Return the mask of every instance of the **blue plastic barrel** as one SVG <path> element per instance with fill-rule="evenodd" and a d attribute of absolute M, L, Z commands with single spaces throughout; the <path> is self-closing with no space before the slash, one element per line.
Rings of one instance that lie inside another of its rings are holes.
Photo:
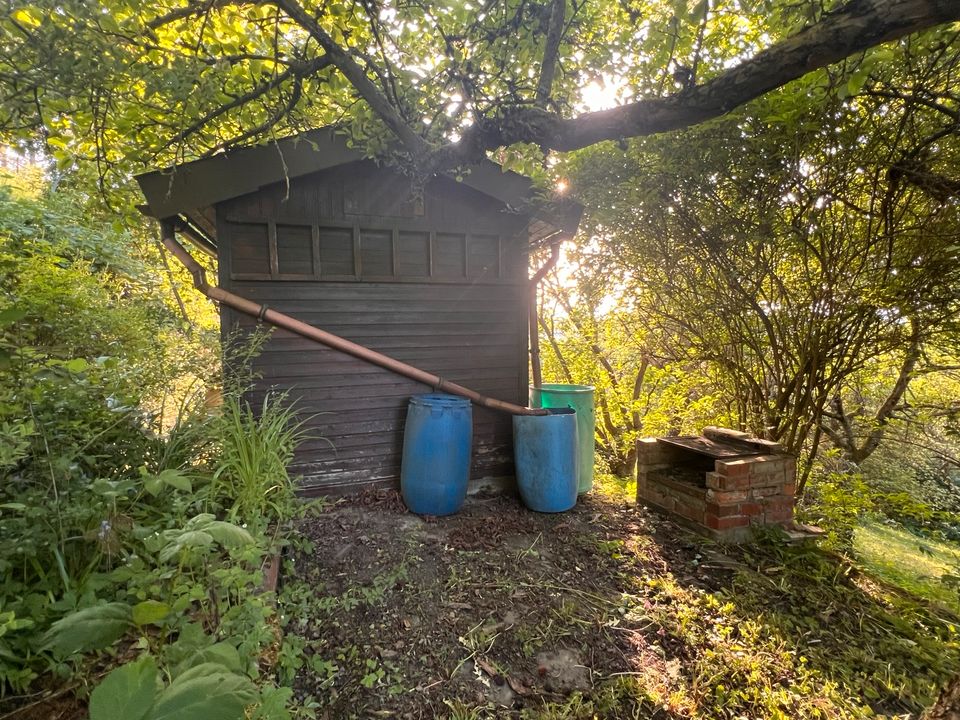
<path fill-rule="evenodd" d="M 472 410 L 469 400 L 453 395 L 435 393 L 411 397 L 409 403 L 405 428 L 401 469 L 401 494 L 408 508 L 416 514 L 441 516 L 455 513 L 461 508 L 466 496 L 471 462 Z"/>
<path fill-rule="evenodd" d="M 513 416 L 513 427 L 516 476 L 521 499 L 528 508 L 540 512 L 563 512 L 575 506 L 578 492 L 578 432 L 576 412 L 570 408 L 549 409 L 549 414 L 544 416 Z"/>
<path fill-rule="evenodd" d="M 592 489 L 594 468 L 595 428 L 594 387 L 586 385 L 560 384 L 543 384 L 539 387 L 530 386 L 530 401 L 532 407 L 552 408 L 565 407 L 573 408 L 577 413 L 579 449 L 578 494 L 582 494 Z"/>

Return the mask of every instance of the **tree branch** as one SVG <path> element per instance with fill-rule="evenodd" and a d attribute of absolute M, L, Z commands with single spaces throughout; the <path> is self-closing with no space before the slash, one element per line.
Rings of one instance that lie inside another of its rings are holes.
<path fill-rule="evenodd" d="M 311 17 L 295 0 L 273 0 L 277 6 L 287 14 L 290 19 L 310 34 L 324 50 L 332 63 L 347 79 L 361 97 L 365 100 L 412 155 L 415 162 L 428 155 L 430 147 L 405 121 L 398 110 L 367 76 L 366 72 L 353 58 L 349 52 L 340 47 L 320 25 L 315 18 Z"/>
<path fill-rule="evenodd" d="M 551 7 L 548 32 L 545 43 L 544 52 L 535 99 L 536 105 L 542 108 L 546 107 L 551 95 L 561 40 L 563 33 L 566 10 L 566 0 L 554 0 Z"/>
<path fill-rule="evenodd" d="M 176 134 L 160 148 L 160 152 L 187 138 L 202 129 L 206 124 L 232 110 L 248 103 L 264 95 L 292 78 L 302 79 L 317 72 L 331 64 L 329 57 L 325 55 L 304 63 L 291 64 L 285 71 L 272 77 L 267 81 L 229 102 L 216 108 Z"/>
<path fill-rule="evenodd" d="M 606 110 L 587 113 L 569 120 L 540 108 L 525 106 L 504 108 L 499 117 L 486 119 L 465 133 L 460 143 L 447 145 L 435 151 L 431 164 L 438 171 L 478 160 L 485 151 L 522 142 L 534 143 L 558 151 L 576 150 L 602 141 L 649 135 L 683 128 L 715 118 L 811 72 L 883 43 L 942 24 L 960 20 L 960 4 L 954 0 L 852 0 L 817 23 L 774 45 L 705 83 L 665 98 L 651 98 Z"/>

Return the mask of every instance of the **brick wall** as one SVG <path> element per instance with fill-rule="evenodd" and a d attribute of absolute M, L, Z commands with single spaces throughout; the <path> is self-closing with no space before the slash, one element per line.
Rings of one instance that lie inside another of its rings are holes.
<path fill-rule="evenodd" d="M 638 441 L 637 500 L 669 514 L 676 515 L 720 541 L 739 542 L 749 538 L 751 525 L 777 525 L 787 528 L 792 527 L 796 484 L 796 457 L 780 452 L 776 443 L 755 440 L 738 432 L 740 444 L 757 443 L 743 449 L 755 454 L 716 460 L 698 453 L 663 443 L 654 438 L 645 438 Z M 681 473 L 676 469 L 692 467 L 698 472 L 703 470 L 703 483 L 697 484 L 676 478 L 690 476 L 689 472 Z M 725 429 L 708 428 L 703 435 L 716 440 L 728 440 Z"/>

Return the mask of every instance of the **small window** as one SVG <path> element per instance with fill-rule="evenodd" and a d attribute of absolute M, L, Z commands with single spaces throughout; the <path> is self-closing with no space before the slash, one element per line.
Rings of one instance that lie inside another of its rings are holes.
<path fill-rule="evenodd" d="M 270 275 L 270 256 L 267 224 L 253 223 L 233 223 L 230 227 L 232 272 L 236 274 L 253 274 Z"/>
<path fill-rule="evenodd" d="M 312 230 L 310 226 L 276 224 L 278 269 L 280 275 L 305 275 L 312 276 L 314 272 Z"/>
<path fill-rule="evenodd" d="M 368 230 L 360 229 L 360 238 L 361 275 L 365 277 L 387 277 L 393 275 L 393 255 L 392 230 Z"/>
<path fill-rule="evenodd" d="M 400 231 L 398 239 L 398 246 L 397 251 L 399 276 L 404 277 L 430 277 L 430 260 L 429 233 L 423 232 Z"/>
<path fill-rule="evenodd" d="M 467 265 L 468 271 L 468 276 L 472 278 L 495 279 L 499 276 L 499 241 L 496 235 L 483 235 L 475 234 L 470 236 L 468 243 L 469 252 Z"/>
<path fill-rule="evenodd" d="M 355 276 L 352 229 L 347 228 L 319 227 L 320 241 L 320 260 L 322 276 Z"/>
<path fill-rule="evenodd" d="M 434 267 L 433 276 L 437 278 L 465 278 L 465 242 L 466 238 L 464 234 L 444 233 L 436 233 L 433 251 Z"/>

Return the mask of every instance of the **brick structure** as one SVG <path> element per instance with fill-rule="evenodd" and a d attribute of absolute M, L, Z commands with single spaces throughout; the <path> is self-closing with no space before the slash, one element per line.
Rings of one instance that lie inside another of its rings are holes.
<path fill-rule="evenodd" d="M 775 525 L 792 530 L 796 483 L 796 457 L 783 452 L 779 444 L 751 437 L 746 433 L 723 428 L 707 427 L 701 436 L 666 438 L 645 438 L 638 441 L 637 501 L 683 519 L 686 523 L 722 542 L 740 542 L 749 539 L 752 525 Z"/>

